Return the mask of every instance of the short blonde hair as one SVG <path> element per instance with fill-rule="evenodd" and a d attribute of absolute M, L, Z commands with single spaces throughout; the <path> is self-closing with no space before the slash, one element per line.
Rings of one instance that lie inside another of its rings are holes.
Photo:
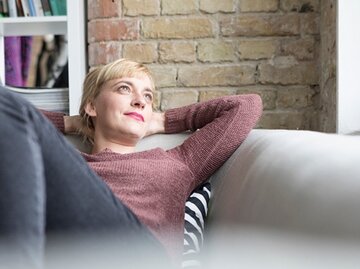
<path fill-rule="evenodd" d="M 94 101 L 101 91 L 102 86 L 108 81 L 113 79 L 117 79 L 125 77 L 136 77 L 146 75 L 150 79 L 151 83 L 152 90 L 155 91 L 155 87 L 153 78 L 148 68 L 142 64 L 126 59 L 122 58 L 115 61 L 102 66 L 97 67 L 91 70 L 87 75 L 83 83 L 83 90 L 81 102 L 79 110 L 79 114 L 81 118 L 81 127 L 79 131 L 84 135 L 85 139 L 89 141 L 92 145 L 94 143 L 93 139 L 94 129 L 95 127 L 91 118 L 86 112 L 85 109 L 87 104 Z"/>

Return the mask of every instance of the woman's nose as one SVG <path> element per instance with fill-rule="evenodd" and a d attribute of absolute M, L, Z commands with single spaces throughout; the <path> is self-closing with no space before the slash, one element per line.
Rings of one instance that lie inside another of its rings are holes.
<path fill-rule="evenodd" d="M 145 107 L 146 103 L 146 102 L 143 96 L 137 94 L 133 96 L 131 104 L 132 106 L 137 107 L 143 109 Z"/>

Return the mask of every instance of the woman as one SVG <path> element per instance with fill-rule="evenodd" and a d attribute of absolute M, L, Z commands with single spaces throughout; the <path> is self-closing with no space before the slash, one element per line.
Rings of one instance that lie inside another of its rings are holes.
<path fill-rule="evenodd" d="M 142 65 L 125 59 L 121 59 L 89 72 L 84 82 L 83 95 L 80 110 L 81 121 L 78 117 L 67 117 L 58 113 L 44 112 L 60 131 L 67 133 L 80 129 L 93 144 L 91 154 L 81 153 L 88 165 L 82 159 L 52 128 L 35 109 L 27 104 L 25 109 L 20 109 L 24 102 L 7 93 L 1 99 L 11 99 L 10 104 L 5 110 L 9 110 L 8 116 L 0 116 L 1 128 L 8 130 L 5 138 L 9 141 L 25 141 L 20 145 L 16 145 L 20 159 L 10 154 L 8 163 L 10 167 L 19 162 L 34 174 L 33 193 L 46 187 L 36 198 L 39 204 L 36 213 L 38 221 L 35 225 L 36 235 L 29 231 L 28 236 L 33 236 L 41 251 L 41 242 L 44 238 L 42 231 L 45 224 L 48 231 L 62 232 L 88 229 L 91 233 L 103 229 L 111 229 L 132 239 L 131 235 L 136 233 L 137 239 L 151 241 L 153 236 L 160 241 L 172 258 L 177 259 L 181 253 L 184 219 L 184 207 L 186 199 L 194 188 L 206 180 L 219 168 L 244 140 L 259 118 L 262 110 L 261 99 L 256 95 L 245 95 L 224 97 L 206 102 L 169 110 L 164 113 L 152 112 L 155 87 L 150 72 Z M 167 151 L 158 148 L 141 152 L 135 152 L 136 143 L 147 135 L 158 133 L 173 133 L 187 131 L 196 131 L 182 145 Z M 13 200 L 0 201 L 4 205 L 11 203 L 19 213 L 25 205 L 18 204 L 15 193 Z M 13 175 L 15 169 L 1 165 L 0 170 L 16 180 L 26 180 Z M 1 141 L 0 152 L 12 152 L 14 148 Z M 46 209 L 42 208 L 44 192 L 46 196 Z M 98 215 L 101 210 L 107 212 L 104 217 Z M 44 171 L 38 175 L 39 164 Z M 13 189 L 12 183 L 8 183 L 8 188 Z M 144 226 L 150 229 L 149 234 Z M 23 233 L 18 238 L 23 239 Z M 31 201 L 26 206 L 30 207 Z"/>

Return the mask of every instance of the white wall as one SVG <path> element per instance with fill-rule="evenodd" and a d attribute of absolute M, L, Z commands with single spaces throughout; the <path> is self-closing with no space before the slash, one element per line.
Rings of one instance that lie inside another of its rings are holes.
<path fill-rule="evenodd" d="M 337 132 L 344 134 L 360 131 L 360 70 L 359 66 L 360 62 L 360 0 L 338 0 L 338 32 L 337 42 L 338 46 L 337 87 L 338 96 L 337 109 Z"/>

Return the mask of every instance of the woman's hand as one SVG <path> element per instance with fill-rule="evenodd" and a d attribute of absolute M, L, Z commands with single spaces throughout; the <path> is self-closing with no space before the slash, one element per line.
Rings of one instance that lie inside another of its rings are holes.
<path fill-rule="evenodd" d="M 152 118 L 149 124 L 148 129 L 145 136 L 147 136 L 158 133 L 164 133 L 165 131 L 165 115 L 164 113 L 154 112 L 153 111 Z"/>
<path fill-rule="evenodd" d="M 77 116 L 64 116 L 64 120 L 65 134 L 73 133 L 77 133 L 80 129 L 81 125 L 81 119 L 79 115 L 75 115 Z"/>

